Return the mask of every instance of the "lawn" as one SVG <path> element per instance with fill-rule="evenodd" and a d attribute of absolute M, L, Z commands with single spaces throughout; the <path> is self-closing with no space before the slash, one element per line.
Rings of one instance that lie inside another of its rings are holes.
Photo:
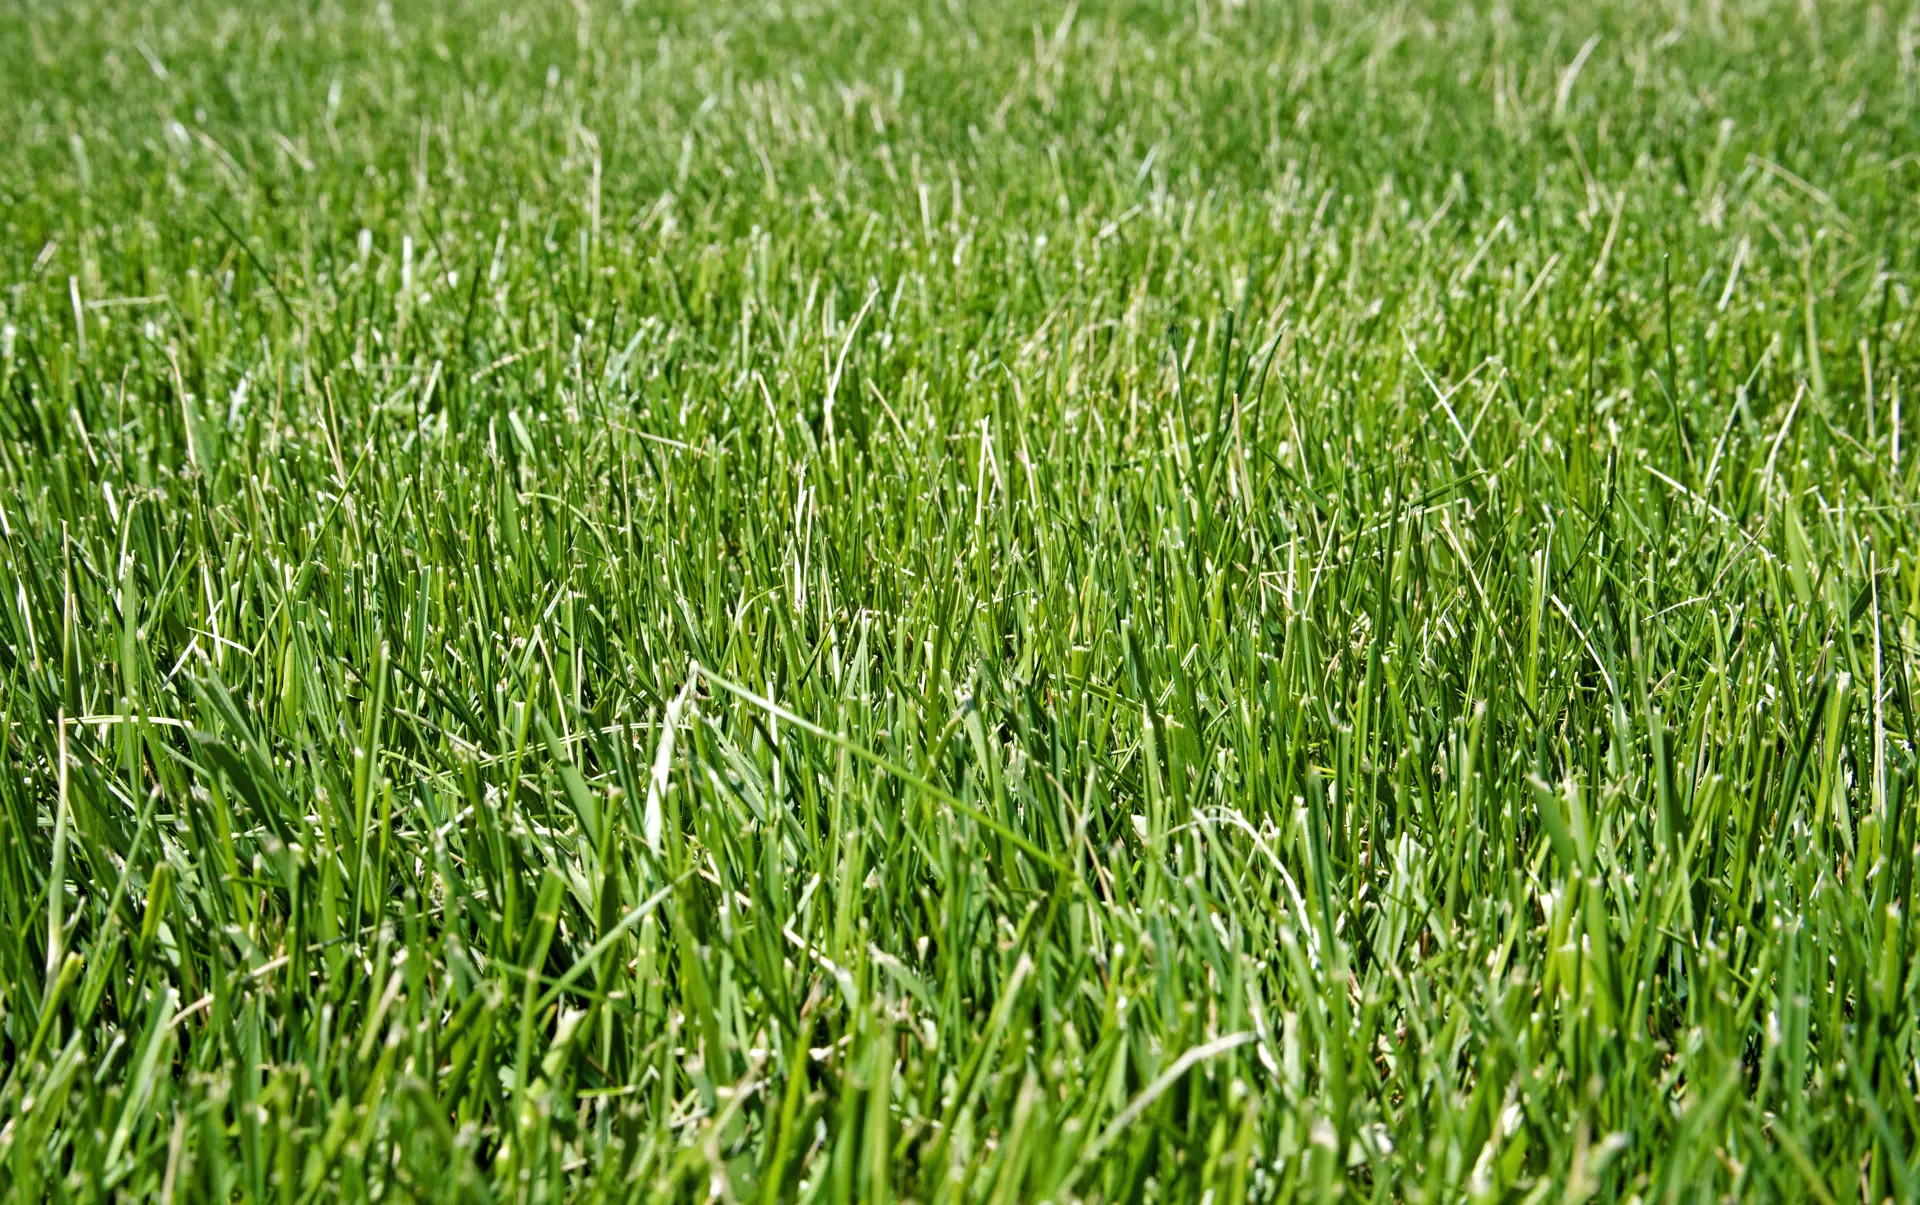
<path fill-rule="evenodd" d="M 1920 7 L 1900 3 L 1029 0 L 393 0 L 14 0 L 0 16 L 0 1195 L 24 1201 L 1423 1201 L 1906 1201 L 1920 1191 L 1920 953 L 1913 898 L 1920 768 Z"/>

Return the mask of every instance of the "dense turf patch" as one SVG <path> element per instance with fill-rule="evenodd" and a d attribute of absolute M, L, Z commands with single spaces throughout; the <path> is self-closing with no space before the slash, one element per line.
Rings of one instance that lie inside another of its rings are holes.
<path fill-rule="evenodd" d="M 18 1200 L 1026 1200 L 1907 1199 L 1920 1183 L 1914 912 L 1920 330 L 1914 288 L 1920 22 L 1911 5 L 1561 5 L 971 2 L 135 5 L 23 0 L 0 11 L 0 501 L 5 590 L 0 602 L 0 1181 Z"/>

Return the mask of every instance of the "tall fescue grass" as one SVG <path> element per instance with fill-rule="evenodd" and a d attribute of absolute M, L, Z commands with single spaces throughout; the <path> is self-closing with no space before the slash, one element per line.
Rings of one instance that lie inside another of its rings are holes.
<path fill-rule="evenodd" d="M 0 1182 L 14 1200 L 1417 1200 L 1911 1200 L 1920 1178 L 1914 915 L 1920 320 L 1914 306 L 1920 19 L 1911 3 L 1029 3 L 1022 0 L 578 4 L 19 1 L 0 10 L 0 581 Z"/>

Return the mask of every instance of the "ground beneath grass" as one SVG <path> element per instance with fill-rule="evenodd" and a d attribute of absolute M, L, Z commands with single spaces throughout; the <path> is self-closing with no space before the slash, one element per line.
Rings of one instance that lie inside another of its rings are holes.
<path fill-rule="evenodd" d="M 0 15 L 0 1187 L 16 1201 L 576 1201 L 1911 1200 L 1920 1184 L 1914 689 L 1920 662 L 1919 12 L 1912 3 L 1049 3 L 1003 0 L 256 3 L 19 0 Z"/>

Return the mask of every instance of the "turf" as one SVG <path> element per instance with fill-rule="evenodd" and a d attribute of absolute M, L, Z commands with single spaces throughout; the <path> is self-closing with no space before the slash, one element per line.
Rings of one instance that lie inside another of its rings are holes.
<path fill-rule="evenodd" d="M 1920 14 L 1912 4 L 1166 3 L 977 0 L 143 4 L 23 0 L 0 9 L 0 617 L 0 1184 L 15 1201 L 1188 1200 L 1901 1200 L 1920 1186 L 1914 683 L 1920 667 L 1920 313 L 1915 310 Z"/>

